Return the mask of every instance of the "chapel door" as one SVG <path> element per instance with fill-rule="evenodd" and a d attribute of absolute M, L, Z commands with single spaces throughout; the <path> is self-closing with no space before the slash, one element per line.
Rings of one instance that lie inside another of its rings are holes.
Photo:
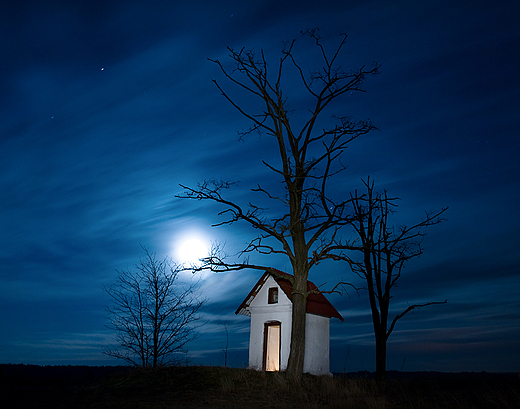
<path fill-rule="evenodd" d="M 280 322 L 271 322 L 265 323 L 264 330 L 264 359 L 263 366 L 265 371 L 279 371 L 280 369 L 281 326 Z"/>

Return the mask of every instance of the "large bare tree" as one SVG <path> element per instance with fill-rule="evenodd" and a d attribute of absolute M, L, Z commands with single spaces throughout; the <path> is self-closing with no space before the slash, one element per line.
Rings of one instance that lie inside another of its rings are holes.
<path fill-rule="evenodd" d="M 352 225 L 356 233 L 355 237 L 348 245 L 348 250 L 344 255 L 351 268 L 365 283 L 370 306 L 376 345 L 376 376 L 379 381 L 384 381 L 386 377 L 386 361 L 387 341 L 395 326 L 397 321 L 413 310 L 429 305 L 446 303 L 447 300 L 440 302 L 428 302 L 410 305 L 401 312 L 395 315 L 388 325 L 389 317 L 391 294 L 401 276 L 403 268 L 412 259 L 419 257 L 423 252 L 421 241 L 425 234 L 424 228 L 437 224 L 443 220 L 439 217 L 448 209 L 444 208 L 437 212 L 427 213 L 422 220 L 411 226 L 398 226 L 392 225 L 389 219 L 397 205 L 397 198 L 390 198 L 386 191 L 379 193 L 374 192 L 374 183 L 368 179 L 364 182 L 366 193 L 359 195 L 357 191 L 352 195 L 353 213 Z"/>
<path fill-rule="evenodd" d="M 135 271 L 127 270 L 118 271 L 118 275 L 114 284 L 105 288 L 112 300 L 112 305 L 107 308 L 110 320 L 108 327 L 116 331 L 117 346 L 105 348 L 104 353 L 123 360 L 135 366 L 155 368 L 159 365 L 169 365 L 180 361 L 179 355 L 186 352 L 187 343 L 195 337 L 195 325 L 200 319 L 198 313 L 204 302 L 196 296 L 196 283 L 182 283 L 179 277 L 182 267 L 174 264 L 167 258 L 159 261 L 154 254 L 144 248 L 145 255 L 136 266 Z"/>
<path fill-rule="evenodd" d="M 216 252 L 205 259 L 201 268 L 210 268 L 214 271 L 226 271 L 246 268 L 265 269 L 276 275 L 269 265 L 261 265 L 249 262 L 248 256 L 255 252 L 264 255 L 282 254 L 288 258 L 292 267 L 293 300 L 291 341 L 287 372 L 294 376 L 300 376 L 303 371 L 305 340 L 305 326 L 307 295 L 307 281 L 310 269 L 324 259 L 331 258 L 339 240 L 339 230 L 348 222 L 347 211 L 349 200 L 338 200 L 328 195 L 327 187 L 330 180 L 345 168 L 340 158 L 349 143 L 376 128 L 369 120 L 356 120 L 346 115 L 334 115 L 337 103 L 345 103 L 349 94 L 364 91 L 362 85 L 367 76 L 375 74 L 380 70 L 377 64 L 349 71 L 342 67 L 343 47 L 348 37 L 343 34 L 338 46 L 330 53 L 326 51 L 317 30 L 308 30 L 303 33 L 311 43 L 321 60 L 317 64 L 320 68 L 307 72 L 308 62 L 298 61 L 295 54 L 295 41 L 286 43 L 278 62 L 271 68 L 263 51 L 227 48 L 234 68 L 230 69 L 219 60 L 213 60 L 236 91 L 244 91 L 242 99 L 227 91 L 218 81 L 213 81 L 224 97 L 242 115 L 250 121 L 252 127 L 241 135 L 242 137 L 251 132 L 260 132 L 269 137 L 266 143 L 272 144 L 277 158 L 264 158 L 263 163 L 281 183 L 282 192 L 264 188 L 260 183 L 251 189 L 253 193 L 249 203 L 240 203 L 226 198 L 226 191 L 233 183 L 214 181 L 205 181 L 194 188 L 181 185 L 186 191 L 178 197 L 215 201 L 224 206 L 220 214 L 226 219 L 215 225 L 225 225 L 243 221 L 259 233 L 244 248 L 241 253 L 244 258 L 232 263 Z M 290 106 L 287 94 L 301 95 L 306 94 L 306 107 L 296 112 Z M 289 77 L 291 89 L 284 88 L 283 84 Z M 248 152 L 248 156 L 254 159 L 254 152 Z M 299 89 L 294 80 L 298 80 Z"/>

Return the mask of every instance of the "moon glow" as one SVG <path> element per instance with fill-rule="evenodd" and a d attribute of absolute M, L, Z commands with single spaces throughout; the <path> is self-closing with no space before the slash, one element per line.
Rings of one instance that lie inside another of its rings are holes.
<path fill-rule="evenodd" d="M 181 260 L 186 263 L 193 264 L 198 264 L 201 258 L 207 256 L 208 252 L 207 246 L 204 242 L 199 239 L 195 238 L 191 238 L 184 241 L 179 248 L 178 255 Z"/>

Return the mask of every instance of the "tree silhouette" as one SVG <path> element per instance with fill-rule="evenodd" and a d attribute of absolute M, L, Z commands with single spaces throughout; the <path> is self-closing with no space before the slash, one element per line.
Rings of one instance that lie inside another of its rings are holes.
<path fill-rule="evenodd" d="M 395 226 L 390 223 L 389 218 L 396 206 L 397 198 L 390 198 L 385 190 L 382 194 L 374 192 L 374 183 L 368 179 L 364 182 L 366 193 L 358 196 L 358 192 L 351 196 L 354 211 L 352 225 L 356 233 L 356 238 L 350 242 L 344 255 L 354 273 L 363 279 L 367 289 L 371 312 L 376 345 L 376 376 L 379 381 L 384 381 L 386 377 L 386 351 L 387 341 L 398 320 L 415 309 L 429 305 L 446 303 L 447 300 L 440 302 L 431 302 L 409 305 L 404 311 L 394 316 L 388 327 L 390 301 L 392 297 L 391 292 L 396 285 L 407 262 L 420 256 L 423 252 L 421 245 L 421 240 L 424 235 L 424 228 L 442 222 L 440 216 L 448 209 L 446 208 L 434 213 L 427 213 L 424 219 L 418 223 L 411 226 Z"/>
<path fill-rule="evenodd" d="M 248 268 L 268 270 L 276 276 L 277 272 L 268 266 L 251 263 L 248 257 L 251 253 L 286 256 L 292 267 L 293 300 L 291 341 L 287 372 L 294 376 L 300 376 L 303 370 L 307 292 L 307 281 L 310 269 L 322 260 L 335 258 L 333 254 L 340 240 L 339 232 L 348 222 L 348 208 L 350 200 L 334 200 L 327 192 L 329 180 L 345 169 L 341 161 L 342 155 L 349 143 L 376 128 L 369 120 L 355 120 L 348 116 L 336 116 L 332 110 L 333 105 L 352 93 L 364 91 L 362 85 L 367 76 L 376 74 L 380 68 L 377 64 L 345 72 L 340 63 L 347 37 L 344 33 L 338 46 L 332 54 L 325 51 L 318 30 L 306 30 L 303 34 L 312 42 L 320 58 L 321 68 L 307 72 L 304 63 L 299 62 L 294 53 L 296 41 L 286 43 L 279 60 L 272 71 L 263 50 L 257 52 L 243 48 L 239 50 L 228 48 L 234 68 L 230 70 L 218 60 L 212 60 L 236 89 L 245 93 L 245 98 L 241 100 L 226 91 L 218 81 L 213 81 L 226 100 L 242 115 L 250 121 L 251 126 L 241 137 L 253 132 L 266 134 L 276 153 L 276 162 L 264 158 L 263 163 L 281 183 L 283 191 L 268 190 L 259 183 L 251 189 L 257 202 L 241 203 L 226 198 L 226 192 L 235 183 L 215 180 L 204 181 L 195 188 L 181 185 L 185 191 L 176 197 L 215 201 L 222 205 L 224 210 L 220 214 L 225 220 L 214 225 L 227 225 L 243 221 L 259 233 L 241 251 L 242 260 L 231 262 L 217 244 L 210 256 L 204 259 L 199 269 L 209 268 L 214 271 L 227 271 Z M 287 95 L 282 85 L 285 78 L 298 79 L 300 88 L 290 88 L 296 95 L 301 91 L 307 95 L 306 111 L 299 111 L 297 119 L 291 119 L 294 112 L 289 105 Z M 249 110 L 251 100 L 258 102 L 263 107 L 253 111 Z M 254 159 L 254 152 L 247 153 Z"/>
<path fill-rule="evenodd" d="M 174 264 L 169 259 L 157 260 L 156 255 L 143 248 L 145 254 L 134 271 L 126 270 L 118 271 L 118 276 L 114 284 L 105 288 L 112 300 L 113 305 L 107 308 L 110 320 L 108 327 L 116 331 L 117 346 L 105 348 L 104 354 L 124 360 L 135 366 L 155 368 L 159 365 L 168 365 L 180 361 L 179 355 L 186 352 L 187 343 L 195 338 L 195 323 L 201 319 L 198 313 L 204 302 L 196 297 L 196 284 L 180 283 L 179 274 L 182 268 Z"/>

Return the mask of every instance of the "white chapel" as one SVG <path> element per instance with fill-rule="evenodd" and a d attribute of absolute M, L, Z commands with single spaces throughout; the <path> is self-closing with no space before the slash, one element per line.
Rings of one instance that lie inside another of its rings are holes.
<path fill-rule="evenodd" d="M 291 275 L 277 270 L 265 272 L 238 308 L 235 313 L 251 317 L 250 330 L 249 359 L 249 368 L 258 370 L 273 371 L 286 370 L 290 349 L 292 310 L 292 290 Z M 310 293 L 307 300 L 306 333 L 304 363 L 304 372 L 319 375 L 330 375 L 329 362 L 329 347 L 330 343 L 329 324 L 331 318 L 344 319 L 322 293 Z M 318 289 L 313 282 L 307 281 L 308 291 Z"/>

